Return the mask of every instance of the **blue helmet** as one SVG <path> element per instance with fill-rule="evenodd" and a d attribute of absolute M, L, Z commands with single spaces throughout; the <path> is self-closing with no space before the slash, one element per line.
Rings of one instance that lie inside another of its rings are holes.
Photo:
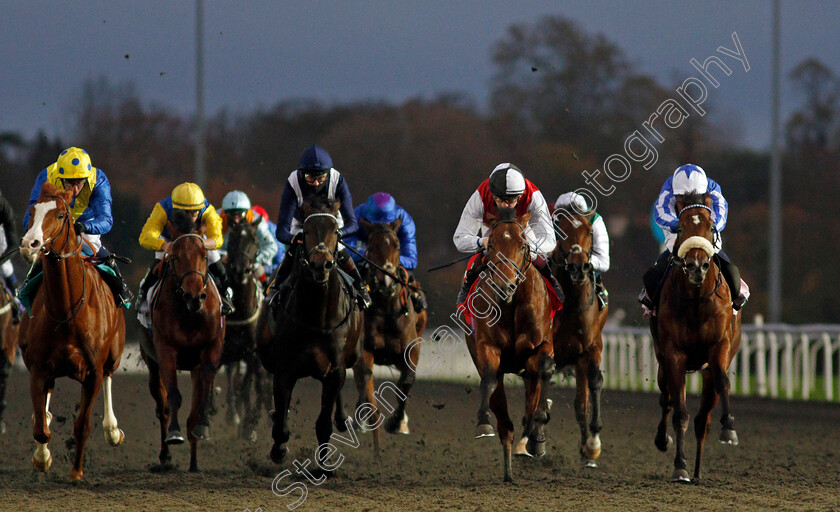
<path fill-rule="evenodd" d="M 309 173 L 318 174 L 323 174 L 329 172 L 333 165 L 332 159 L 327 151 L 323 148 L 317 145 L 312 145 L 304 150 L 301 155 L 299 161 L 298 170 Z"/>
<path fill-rule="evenodd" d="M 395 201 L 389 193 L 380 192 L 369 197 L 365 205 L 364 218 L 371 222 L 378 223 L 389 223 L 396 220 L 398 213 Z"/>

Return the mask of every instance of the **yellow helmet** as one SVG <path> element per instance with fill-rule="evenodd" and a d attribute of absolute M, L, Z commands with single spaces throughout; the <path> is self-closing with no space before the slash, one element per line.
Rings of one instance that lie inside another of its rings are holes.
<path fill-rule="evenodd" d="M 172 192 L 171 196 L 173 208 L 185 210 L 199 210 L 203 208 L 205 204 L 205 197 L 200 187 L 194 183 L 186 182 L 175 187 Z"/>
<path fill-rule="evenodd" d="M 62 179 L 70 179 L 89 178 L 94 175 L 95 168 L 92 167 L 90 158 L 86 151 L 75 147 L 71 147 L 61 152 L 56 162 L 57 170 L 57 176 Z"/>

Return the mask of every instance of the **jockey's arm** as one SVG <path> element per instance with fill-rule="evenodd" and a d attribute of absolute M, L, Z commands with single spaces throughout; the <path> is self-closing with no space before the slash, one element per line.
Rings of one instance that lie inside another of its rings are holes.
<path fill-rule="evenodd" d="M 291 244 L 293 236 L 291 232 L 291 227 L 297 207 L 297 198 L 291 186 L 287 182 L 282 194 L 275 235 L 276 239 L 287 246 Z"/>
<path fill-rule="evenodd" d="M 594 270 L 599 273 L 603 273 L 608 271 L 610 267 L 609 242 L 609 237 L 603 217 L 599 217 L 592 223 L 593 235 L 593 241 L 592 252 L 590 262 Z"/>
<path fill-rule="evenodd" d="M 88 206 L 77 220 L 84 224 L 86 233 L 94 235 L 100 235 L 108 233 L 113 228 L 112 199 L 110 183 L 102 170 L 97 170 L 96 184 L 90 196 Z"/>
<path fill-rule="evenodd" d="M 205 248 L 209 250 L 213 250 L 220 249 L 224 242 L 222 231 L 222 220 L 212 205 L 208 205 L 202 217 L 202 223 L 206 229 Z"/>
<path fill-rule="evenodd" d="M 453 242 L 458 250 L 465 253 L 472 253 L 484 246 L 481 242 L 482 238 L 478 235 L 481 231 L 483 224 L 484 206 L 479 192 L 475 191 L 468 201 L 462 212 L 460 220 L 453 236 Z"/>
<path fill-rule="evenodd" d="M 340 211 L 343 223 L 343 227 L 341 229 L 342 237 L 355 234 L 359 228 L 359 224 L 354 211 L 351 194 L 348 185 L 342 176 L 336 191 L 336 197 L 340 202 Z"/>
<path fill-rule="evenodd" d="M 539 254 L 547 254 L 554 250 L 556 243 L 552 219 L 548 209 L 548 206 L 541 192 L 537 190 L 533 193 L 528 210 L 531 215 L 528 225 L 531 231 L 526 235 L 533 251 Z"/>
<path fill-rule="evenodd" d="M 160 203 L 156 203 L 151 213 L 143 227 L 139 238 L 139 242 L 142 247 L 148 250 L 157 251 L 161 251 L 165 242 L 166 242 L 161 236 L 168 220 L 166 213 Z"/>
<path fill-rule="evenodd" d="M 715 222 L 715 226 L 718 232 L 722 232 L 725 227 L 728 219 L 728 204 L 722 193 L 720 185 L 713 180 L 709 179 L 708 182 L 708 192 L 711 198 L 712 202 L 713 217 Z"/>
<path fill-rule="evenodd" d="M 261 220 L 257 225 L 257 235 L 260 247 L 258 256 L 257 257 L 257 263 L 266 268 L 270 267 L 274 258 L 278 251 L 278 247 L 273 235 L 270 231 L 267 222 Z"/>
<path fill-rule="evenodd" d="M 675 199 L 672 187 L 672 177 L 669 177 L 665 182 L 655 203 L 654 208 L 654 215 L 656 223 L 667 232 L 671 232 L 676 228 L 678 220 L 675 208 Z"/>
<path fill-rule="evenodd" d="M 401 212 L 402 222 L 397 234 L 400 242 L 400 265 L 410 270 L 415 269 L 417 265 L 416 231 L 414 222 L 411 216 L 404 210 Z"/>

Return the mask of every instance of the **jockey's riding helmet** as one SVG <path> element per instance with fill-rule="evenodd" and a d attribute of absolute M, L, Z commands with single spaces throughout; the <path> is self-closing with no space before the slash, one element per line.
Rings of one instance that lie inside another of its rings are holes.
<path fill-rule="evenodd" d="M 364 213 L 363 217 L 367 220 L 374 223 L 389 223 L 395 221 L 397 217 L 397 210 L 395 201 L 389 193 L 380 192 L 369 197 L 365 205 Z"/>
<path fill-rule="evenodd" d="M 525 180 L 520 170 L 512 164 L 508 163 L 502 163 L 495 167 L 489 178 L 489 186 L 491 193 L 495 196 L 502 198 L 511 198 L 521 195 L 525 189 Z"/>
<path fill-rule="evenodd" d="M 227 193 L 223 199 L 222 204 L 222 209 L 226 211 L 237 210 L 247 210 L 251 208 L 251 203 L 249 197 L 243 192 L 238 190 L 234 190 Z"/>
<path fill-rule="evenodd" d="M 298 170 L 306 174 L 312 174 L 317 175 L 326 174 L 333 166 L 332 160 L 328 152 L 323 148 L 317 145 L 312 145 L 304 150 L 301 155 L 299 161 Z"/>
<path fill-rule="evenodd" d="M 699 166 L 692 164 L 685 164 L 676 169 L 673 176 L 672 183 L 673 193 L 676 195 L 682 195 L 694 192 L 699 193 L 706 193 L 708 190 L 708 180 L 704 170 Z"/>
<path fill-rule="evenodd" d="M 86 151 L 80 148 L 70 147 L 61 152 L 56 163 L 58 176 L 62 179 L 71 179 L 90 178 L 94 173 L 96 168 L 92 167 L 90 158 Z"/>
<path fill-rule="evenodd" d="M 199 210 L 203 208 L 205 204 L 205 197 L 200 187 L 196 183 L 185 182 L 175 187 L 172 192 L 171 196 L 173 207 L 177 209 L 188 210 Z"/>

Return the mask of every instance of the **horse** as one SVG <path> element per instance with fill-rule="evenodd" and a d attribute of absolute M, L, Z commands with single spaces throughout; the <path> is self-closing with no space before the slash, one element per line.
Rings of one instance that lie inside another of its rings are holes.
<path fill-rule="evenodd" d="M 257 266 L 256 259 L 259 252 L 259 243 L 256 226 L 263 219 L 259 217 L 252 224 L 244 220 L 229 224 L 227 236 L 228 249 L 226 267 L 232 289 L 235 312 L 227 317 L 225 339 L 221 362 L 225 366 L 228 385 L 226 398 L 227 408 L 227 420 L 240 426 L 239 436 L 256 442 L 260 406 L 265 405 L 267 412 L 271 406 L 271 394 L 256 353 L 257 322 L 262 310 L 262 291 L 255 273 Z M 240 361 L 246 364 L 245 374 L 239 379 Z M 253 385 L 255 399 L 252 406 L 250 389 Z M 240 425 L 240 412 L 245 419 Z"/>
<path fill-rule="evenodd" d="M 6 406 L 5 397 L 7 380 L 13 366 L 18 344 L 19 326 L 13 323 L 12 302 L 14 299 L 10 292 L 4 286 L 0 285 L 0 435 L 5 434 L 7 429 L 4 419 L 4 414 Z"/>
<path fill-rule="evenodd" d="M 398 384 L 400 390 L 407 398 L 415 381 L 415 373 L 420 357 L 420 343 L 412 343 L 424 332 L 427 321 L 427 311 L 416 312 L 410 296 L 411 290 L 408 284 L 409 276 L 408 271 L 400 265 L 400 242 L 396 233 L 402 222 L 400 218 L 390 223 L 372 223 L 360 218 L 360 223 L 368 235 L 366 256 L 372 264 L 386 271 L 382 271 L 372 266 L 367 267 L 366 276 L 373 303 L 365 315 L 362 355 L 354 368 L 354 376 L 359 392 L 359 407 L 373 394 L 374 387 L 372 375 L 373 364 L 394 366 L 401 372 Z M 406 409 L 406 400 L 399 400 L 393 414 L 385 423 L 385 430 L 390 433 L 410 434 Z M 397 275 L 400 280 L 394 279 L 391 275 Z"/>
<path fill-rule="evenodd" d="M 468 349 L 481 379 L 481 400 L 475 433 L 476 438 L 494 436 L 495 432 L 491 424 L 490 409 L 495 414 L 503 452 L 504 482 L 512 482 L 511 458 L 514 435 L 514 426 L 508 413 L 504 384 L 504 373 L 521 374 L 525 380 L 526 400 L 524 430 L 527 437 L 527 452 L 533 456 L 542 456 L 545 452 L 545 426 L 549 420 L 546 392 L 555 368 L 552 339 L 549 296 L 543 278 L 531 263 L 530 248 L 524 233 L 531 214 L 526 213 L 517 219 L 514 208 L 499 208 L 498 216 L 490 216 L 487 223 L 491 226 L 484 260 L 489 269 L 482 273 L 465 304 L 459 305 L 459 309 L 472 315 L 472 333 L 465 336 Z M 480 311 L 478 306 L 482 301 L 487 307 Z"/>
<path fill-rule="evenodd" d="M 608 307 L 599 310 L 594 281 L 595 277 L 590 261 L 593 243 L 591 219 L 594 214 L 582 215 L 565 210 L 558 210 L 555 215 L 555 228 L 566 237 L 559 236 L 549 260 L 553 271 L 564 291 L 566 299 L 560 316 L 552 324 L 555 361 L 558 369 L 574 364 L 576 381 L 575 414 L 581 433 L 580 455 L 583 467 L 597 467 L 596 461 L 601 451 L 600 433 L 602 429 L 601 412 L 601 393 L 604 379 L 600 367 L 603 342 L 601 333 L 607 318 Z"/>
<path fill-rule="evenodd" d="M 113 294 L 95 267 L 80 256 L 82 245 L 74 229 L 74 219 L 70 205 L 73 200 L 72 192 L 61 190 L 49 183 L 44 183 L 38 200 L 30 208 L 30 226 L 20 243 L 20 253 L 30 263 L 39 257 L 43 265 L 43 281 L 21 323 L 21 345 L 24 362 L 30 373 L 30 392 L 34 413 L 33 436 L 38 444 L 32 462 L 37 470 L 46 472 L 53 462 L 48 446 L 51 437 L 49 404 L 56 378 L 67 377 L 82 383 L 81 399 L 74 427 L 76 454 L 70 478 L 77 481 L 82 479 L 85 444 L 89 435 L 91 408 L 100 388 L 104 389 L 104 417 L 102 425 L 107 443 L 118 447 L 124 440 L 124 432 L 119 429 L 112 405 L 112 376 L 118 367 L 125 344 L 125 320 L 123 311 L 116 306 Z"/>
<path fill-rule="evenodd" d="M 270 459 L 277 464 L 282 463 L 288 451 L 286 444 L 290 437 L 288 418 L 291 395 L 297 380 L 306 377 L 314 378 L 322 383 L 321 410 L 315 425 L 319 447 L 328 442 L 332 433 L 332 414 L 334 410 L 336 427 L 340 431 L 346 431 L 350 422 L 343 410 L 340 394 L 346 378 L 346 369 L 353 367 L 358 356 L 357 347 L 363 325 L 363 314 L 356 306 L 353 294 L 336 268 L 337 256 L 339 203 L 317 199 L 303 203 L 304 220 L 301 247 L 292 247 L 286 257 L 295 257 L 294 284 L 289 292 L 271 307 L 267 315 L 268 325 L 259 339 L 260 360 L 266 370 L 273 374 L 274 404 L 272 435 L 274 443 L 270 451 Z"/>
<path fill-rule="evenodd" d="M 195 233 L 182 234 L 173 228 L 173 239 L 170 250 L 161 261 L 156 271 L 163 272 L 151 305 L 151 333 L 146 328 L 141 339 L 141 354 L 149 370 L 149 390 L 156 404 L 156 413 L 160 426 L 161 449 L 159 455 L 160 469 L 167 469 L 171 463 L 170 445 L 182 444 L 185 440 L 177 417 L 183 399 L 177 385 L 177 370 L 189 370 L 192 378 L 192 399 L 191 410 L 187 420 L 187 435 L 190 445 L 190 472 L 197 472 L 197 441 L 210 439 L 209 400 L 216 372 L 220 364 L 225 336 L 225 323 L 221 313 L 220 295 L 214 284 L 208 286 L 207 253 L 204 237 Z"/>
<path fill-rule="evenodd" d="M 663 284 L 657 314 L 650 323 L 657 359 L 659 363 L 658 381 L 662 414 L 655 439 L 655 446 L 664 453 L 673 441 L 667 434 L 667 419 L 673 408 L 673 427 L 676 433 L 676 454 L 671 482 L 690 482 L 686 466 L 684 440 L 688 422 L 688 412 L 685 400 L 685 376 L 688 371 L 701 371 L 703 381 L 700 408 L 694 420 L 694 430 L 697 441 L 694 480 L 701 479 L 701 460 L 705 441 L 710 429 L 711 412 L 720 399 L 722 407 L 720 442 L 731 445 L 739 443 L 729 402 L 729 367 L 738 350 L 741 334 L 741 316 L 733 313 L 731 293 L 714 258 L 715 231 L 709 194 L 690 194 L 677 198 L 676 205 L 678 213 L 677 238 L 674 244 L 676 254 L 672 258 L 673 265 Z"/>

